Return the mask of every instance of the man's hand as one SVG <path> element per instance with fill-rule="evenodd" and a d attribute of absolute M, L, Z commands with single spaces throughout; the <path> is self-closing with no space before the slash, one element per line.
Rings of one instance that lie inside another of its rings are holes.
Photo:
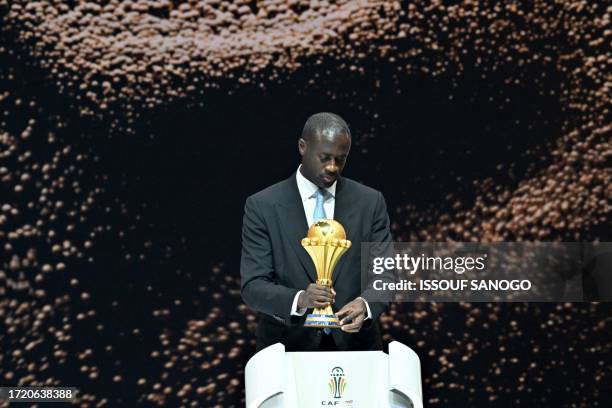
<path fill-rule="evenodd" d="M 343 331 L 351 333 L 358 333 L 365 319 L 367 310 L 363 299 L 358 298 L 348 303 L 339 311 L 335 314 L 341 319 L 340 324 Z"/>
<path fill-rule="evenodd" d="M 304 292 L 301 293 L 298 299 L 298 309 L 309 308 L 322 308 L 334 303 L 336 294 L 333 289 L 326 286 L 315 284 L 314 283 L 308 285 Z"/>

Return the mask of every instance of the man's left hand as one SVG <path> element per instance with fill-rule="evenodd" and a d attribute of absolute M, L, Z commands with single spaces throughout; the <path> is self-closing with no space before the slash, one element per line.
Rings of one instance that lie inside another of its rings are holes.
<path fill-rule="evenodd" d="M 365 319 L 367 310 L 364 301 L 358 298 L 348 303 L 343 307 L 336 314 L 340 320 L 341 329 L 346 332 L 353 333 L 358 333 Z"/>

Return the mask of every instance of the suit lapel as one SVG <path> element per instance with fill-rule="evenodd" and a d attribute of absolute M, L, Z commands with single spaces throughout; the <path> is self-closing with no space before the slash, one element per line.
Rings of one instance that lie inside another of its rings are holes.
<path fill-rule="evenodd" d="M 354 200 L 347 188 L 346 182 L 343 178 L 339 178 L 336 191 L 334 214 L 334 219 L 342 224 L 346 232 L 348 240 L 352 241 L 353 245 L 340 259 L 334 271 L 332 278 L 334 286 L 343 273 L 346 268 L 349 253 L 353 251 L 360 251 L 360 231 L 357 229 L 359 224 L 357 206 Z M 353 271 L 353 273 L 359 273 L 359 271 Z"/>
<path fill-rule="evenodd" d="M 287 191 L 277 205 L 277 209 L 279 216 L 279 221 L 282 225 L 281 229 L 287 241 L 313 283 L 316 281 L 316 274 L 314 265 L 312 260 L 301 244 L 301 240 L 307 235 L 308 227 L 303 205 L 296 182 L 295 173 L 287 181 L 288 186 Z"/>

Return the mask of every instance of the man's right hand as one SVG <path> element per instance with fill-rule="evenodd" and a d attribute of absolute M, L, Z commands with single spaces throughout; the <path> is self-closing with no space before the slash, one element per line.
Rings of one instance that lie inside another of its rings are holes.
<path fill-rule="evenodd" d="M 334 303 L 336 292 L 331 288 L 313 283 L 308 285 L 304 292 L 301 293 L 298 299 L 298 309 L 309 308 L 322 308 Z"/>

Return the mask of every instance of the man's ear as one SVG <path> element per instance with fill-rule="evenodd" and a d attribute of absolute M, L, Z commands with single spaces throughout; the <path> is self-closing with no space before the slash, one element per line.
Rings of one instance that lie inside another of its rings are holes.
<path fill-rule="evenodd" d="M 306 141 L 302 138 L 301 137 L 298 141 L 298 149 L 301 156 L 303 156 L 306 150 L 307 146 L 307 145 Z"/>

